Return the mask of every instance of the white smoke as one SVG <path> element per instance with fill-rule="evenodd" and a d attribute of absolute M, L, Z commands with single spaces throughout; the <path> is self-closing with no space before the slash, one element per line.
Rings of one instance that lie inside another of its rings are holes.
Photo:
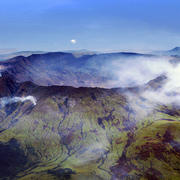
<path fill-rule="evenodd" d="M 37 104 L 37 101 L 35 97 L 33 96 L 28 96 L 24 97 L 6 97 L 0 98 L 0 103 L 1 107 L 3 107 L 9 104 L 20 102 L 31 101 L 34 106 Z"/>
<path fill-rule="evenodd" d="M 168 81 L 163 91 L 169 92 L 170 91 L 178 90 L 179 92 L 180 82 L 180 64 L 176 64 L 176 65 L 170 62 L 171 59 L 172 61 L 172 57 L 165 57 L 161 56 L 163 57 L 135 57 L 124 59 L 122 58 L 113 60 L 109 60 L 109 61 L 104 63 L 100 71 L 101 71 L 102 75 L 104 73 L 110 72 L 109 73 L 113 78 L 109 82 L 108 86 L 111 88 L 118 87 L 131 87 L 140 86 L 145 84 L 163 74 L 167 76 L 168 80 Z"/>
<path fill-rule="evenodd" d="M 169 62 L 170 58 L 166 57 L 131 57 L 133 58 L 129 58 L 125 59 L 123 58 L 107 61 L 109 62 L 105 63 L 101 69 L 101 74 L 105 74 L 105 73 L 109 72 L 113 79 L 109 81 L 108 85 L 107 86 L 108 88 L 121 87 L 131 87 L 145 84 L 146 83 L 160 75 L 169 71 L 169 70 L 172 71 L 173 65 Z"/>
<path fill-rule="evenodd" d="M 153 111 L 156 107 L 159 107 L 159 105 L 172 105 L 180 106 L 180 64 L 173 65 L 173 64 L 169 62 L 169 59 L 163 59 L 163 58 L 156 61 L 154 61 L 148 60 L 149 61 L 145 62 L 146 60 L 143 60 L 133 67 L 129 66 L 126 71 L 126 75 L 130 74 L 129 78 L 132 78 L 136 85 L 142 81 L 142 85 L 148 82 L 163 74 L 167 77 L 166 83 L 158 82 L 156 83 L 160 85 L 162 83 L 162 87 L 157 88 L 157 89 L 153 87 L 152 83 L 152 88 L 148 88 L 144 90 L 139 93 L 126 93 L 128 100 L 128 101 L 130 105 L 137 115 L 138 120 L 139 119 L 143 118 Z M 143 73 L 142 72 L 142 71 L 147 71 Z M 120 80 L 122 77 L 121 75 Z M 128 77 L 125 78 L 128 79 Z"/>
<path fill-rule="evenodd" d="M 141 95 L 147 99 L 149 99 L 149 101 L 154 102 L 161 104 L 168 104 L 173 103 L 180 104 L 180 65 L 174 66 L 176 67 L 172 66 L 169 62 L 169 64 L 163 64 L 164 66 L 164 71 L 166 74 L 167 78 L 167 82 L 163 87 L 158 90 L 150 91 L 146 91 Z"/>

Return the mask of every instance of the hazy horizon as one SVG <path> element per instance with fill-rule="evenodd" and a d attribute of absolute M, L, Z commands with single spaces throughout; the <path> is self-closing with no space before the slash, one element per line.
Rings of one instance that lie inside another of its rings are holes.
<path fill-rule="evenodd" d="M 133 49 L 107 49 L 103 50 L 89 49 L 64 49 L 50 50 L 48 51 L 40 49 L 34 50 L 36 49 L 12 49 L 10 48 L 0 49 L 0 55 L 2 55 L 21 52 L 42 52 L 46 53 L 51 52 L 79 52 L 83 51 L 89 53 L 87 52 L 102 53 L 116 53 L 121 52 L 138 53 L 142 53 L 146 54 L 160 51 L 167 51 L 172 50 L 178 47 L 179 49 L 179 46 L 174 46 L 169 49 L 164 49 L 152 50 L 154 49 L 149 50 L 145 50 L 144 48 L 144 50 L 138 49 L 137 50 Z"/>

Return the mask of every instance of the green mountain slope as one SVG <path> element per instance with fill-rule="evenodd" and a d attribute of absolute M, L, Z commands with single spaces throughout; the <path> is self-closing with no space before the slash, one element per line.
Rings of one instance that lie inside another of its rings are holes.
<path fill-rule="evenodd" d="M 92 180 L 145 179 L 180 179 L 180 113 L 180 109 L 171 105 L 158 106 L 140 118 L 125 94 L 121 89 L 80 88 L 51 86 L 48 87 L 38 86 L 30 82 L 26 82 L 21 84 L 17 84 L 6 75 L 1 78 L 1 87 L 8 88 L 1 94 L 1 97 L 7 96 L 12 97 L 24 97 L 31 96 L 37 99 L 37 103 L 35 106 L 30 100 L 24 101 L 9 101 L 5 106 L 1 106 L 0 113 L 0 177 L 3 179 L 16 179 L 25 180 L 31 179 L 35 180 L 54 179 L 65 179 L 82 180 L 87 179 Z M 7 87 L 6 82 L 9 82 Z"/>

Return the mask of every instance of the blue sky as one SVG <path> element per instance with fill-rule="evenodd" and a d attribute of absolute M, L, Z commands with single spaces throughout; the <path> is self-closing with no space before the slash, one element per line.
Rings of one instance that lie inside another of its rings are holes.
<path fill-rule="evenodd" d="M 179 21 L 180 17 L 180 0 L 0 0 L 0 49 L 34 50 L 57 51 L 71 49 L 86 49 L 103 51 L 104 50 L 127 50 L 134 51 L 162 49 L 170 49 L 176 46 L 180 46 L 180 25 Z M 72 38 L 76 40 L 76 43 L 71 43 Z"/>

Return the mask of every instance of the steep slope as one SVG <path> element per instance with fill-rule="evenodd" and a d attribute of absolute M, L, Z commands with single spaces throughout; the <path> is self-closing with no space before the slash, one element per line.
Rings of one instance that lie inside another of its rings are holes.
<path fill-rule="evenodd" d="M 146 116 L 140 116 L 129 101 L 123 89 L 78 88 L 53 86 L 45 87 L 36 85 L 30 82 L 17 83 L 11 78 L 9 74 L 4 73 L 0 81 L 4 86 L 9 78 L 12 85 L 7 87 L 11 90 L 2 96 L 17 97 L 26 97 L 30 96 L 38 100 L 34 105 L 31 100 L 23 101 L 10 101 L 0 109 L 0 168 L 1 166 L 0 177 L 7 179 L 35 179 L 39 180 L 50 179 L 72 179 L 76 180 L 83 179 L 99 180 L 136 179 L 168 179 L 172 180 L 180 178 L 180 171 L 179 167 L 180 161 L 180 138 L 179 134 L 180 126 L 180 108 L 170 105 L 158 105 L 151 111 L 147 111 L 147 105 L 141 111 L 142 115 L 145 111 Z M 160 79 L 156 79 L 154 83 L 160 82 Z M 138 95 L 134 104 L 137 104 Z M 147 100 L 143 100 L 145 104 Z"/>

